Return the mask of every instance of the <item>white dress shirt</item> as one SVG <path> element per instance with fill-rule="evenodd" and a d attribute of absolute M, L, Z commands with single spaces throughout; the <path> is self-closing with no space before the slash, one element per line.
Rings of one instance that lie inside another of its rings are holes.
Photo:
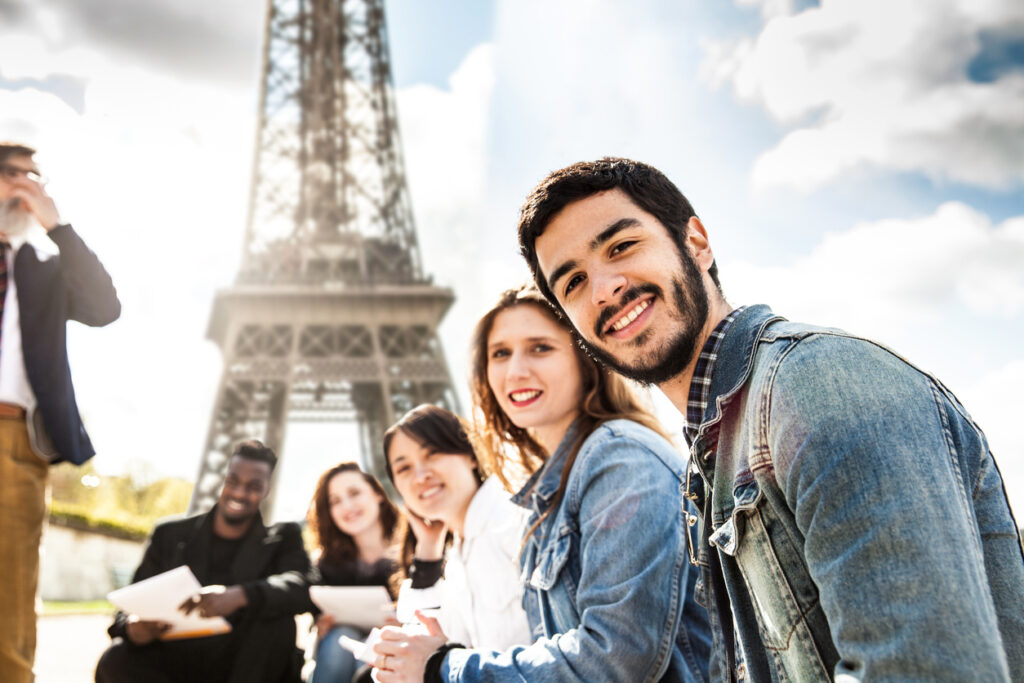
<path fill-rule="evenodd" d="M 28 409 L 34 407 L 36 401 L 27 377 L 22 351 L 22 342 L 20 324 L 20 316 L 14 270 L 15 255 L 25 240 L 11 237 L 11 247 L 5 250 L 7 265 L 7 286 L 0 329 L 0 402 L 18 405 Z"/>

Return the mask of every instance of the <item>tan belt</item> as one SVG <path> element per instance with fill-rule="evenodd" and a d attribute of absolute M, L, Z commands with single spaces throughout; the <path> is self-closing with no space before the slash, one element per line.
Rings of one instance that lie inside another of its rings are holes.
<path fill-rule="evenodd" d="M 26 409 L 21 406 L 9 403 L 0 402 L 0 419 L 25 419 L 26 415 Z"/>

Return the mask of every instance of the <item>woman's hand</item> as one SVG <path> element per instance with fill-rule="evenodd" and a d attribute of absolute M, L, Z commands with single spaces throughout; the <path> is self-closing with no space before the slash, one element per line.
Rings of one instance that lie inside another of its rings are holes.
<path fill-rule="evenodd" d="M 444 552 L 444 546 L 447 533 L 447 526 L 439 520 L 428 520 L 419 516 L 407 509 L 406 514 L 411 528 L 417 541 L 414 553 L 416 559 L 431 561 L 443 560 Z"/>
<path fill-rule="evenodd" d="M 381 640 L 373 647 L 377 656 L 373 673 L 379 683 L 422 683 L 425 665 L 430 656 L 440 647 L 446 643 L 447 639 L 436 619 L 427 616 L 416 610 L 416 617 L 427 627 L 428 634 L 410 635 L 395 627 L 385 627 L 381 632 Z"/>

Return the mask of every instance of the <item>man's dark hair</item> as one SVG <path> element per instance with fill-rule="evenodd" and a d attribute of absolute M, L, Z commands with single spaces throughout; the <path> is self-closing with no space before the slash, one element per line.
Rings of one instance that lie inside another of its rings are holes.
<path fill-rule="evenodd" d="M 532 190 L 521 208 L 518 229 L 520 249 L 530 268 L 539 289 L 557 307 L 558 302 L 548 287 L 537 260 L 535 242 L 558 213 L 571 203 L 608 190 L 621 189 L 640 208 L 653 216 L 665 227 L 683 258 L 688 257 L 685 245 L 688 220 L 696 215 L 689 201 L 667 177 L 652 166 L 625 158 L 607 157 L 595 161 L 579 162 L 551 173 Z M 713 262 L 708 273 L 720 291 L 717 265 Z"/>
<path fill-rule="evenodd" d="M 272 473 L 277 463 L 277 458 L 273 450 L 266 446 L 261 441 L 254 439 L 244 440 L 236 444 L 231 457 L 239 457 L 268 464 Z"/>
<path fill-rule="evenodd" d="M 0 142 L 0 163 L 6 162 L 10 157 L 17 156 L 25 156 L 32 157 L 36 152 L 36 150 L 26 145 L 14 142 Z"/>

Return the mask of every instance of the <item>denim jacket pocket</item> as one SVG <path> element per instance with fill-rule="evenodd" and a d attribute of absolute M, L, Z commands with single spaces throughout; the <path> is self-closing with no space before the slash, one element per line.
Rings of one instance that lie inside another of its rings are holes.
<path fill-rule="evenodd" d="M 818 651 L 806 617 L 806 612 L 817 607 L 817 595 L 809 576 L 803 576 L 807 585 L 794 586 L 783 569 L 784 563 L 792 571 L 799 571 L 790 556 L 794 549 L 787 549 L 784 539 L 772 538 L 765 515 L 771 514 L 762 504 L 754 507 L 735 511 L 732 520 L 735 524 L 735 560 L 752 601 L 759 627 L 761 640 L 767 649 L 773 653 L 776 663 L 791 680 L 825 680 L 831 676 Z"/>
<path fill-rule="evenodd" d="M 536 565 L 530 575 L 529 580 L 529 586 L 540 591 L 549 591 L 555 586 L 570 555 L 571 543 L 570 532 L 566 529 L 555 539 L 541 548 L 538 554 Z"/>

